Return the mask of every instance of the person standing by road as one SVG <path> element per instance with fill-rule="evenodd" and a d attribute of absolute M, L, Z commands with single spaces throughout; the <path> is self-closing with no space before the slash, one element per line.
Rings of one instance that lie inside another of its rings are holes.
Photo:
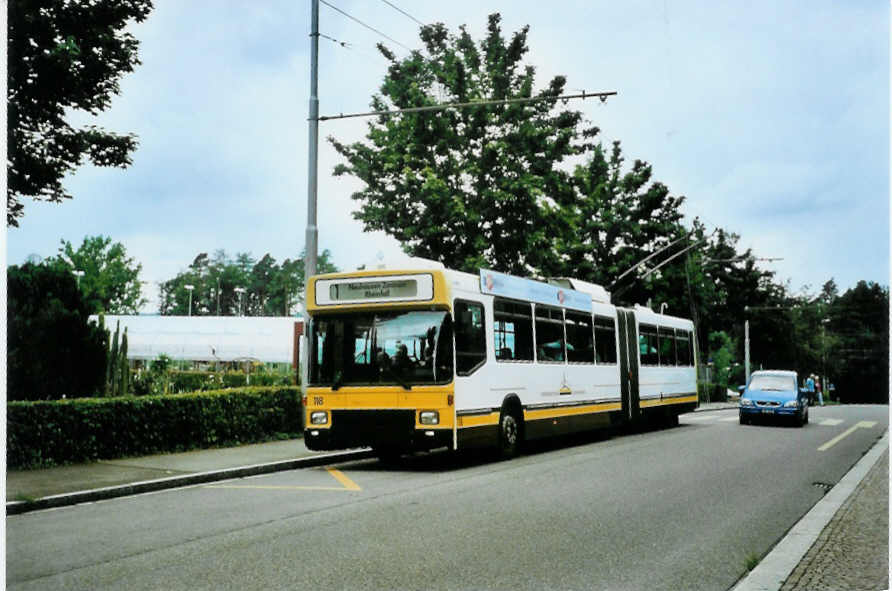
<path fill-rule="evenodd" d="M 815 383 L 813 375 L 809 375 L 806 381 L 805 387 L 808 394 L 809 404 L 813 404 L 815 397 Z"/>
<path fill-rule="evenodd" d="M 821 383 L 819 377 L 815 377 L 815 389 L 817 397 L 818 403 L 821 406 L 823 406 L 822 388 Z"/>

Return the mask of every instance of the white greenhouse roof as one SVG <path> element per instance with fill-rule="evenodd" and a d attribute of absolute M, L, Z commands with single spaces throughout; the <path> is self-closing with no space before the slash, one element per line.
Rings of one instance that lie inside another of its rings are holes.
<path fill-rule="evenodd" d="M 295 342 L 295 324 L 303 324 L 302 319 L 290 317 L 249 317 L 130 315 L 107 315 L 105 319 L 105 326 L 113 336 L 116 322 L 120 321 L 121 335 L 127 327 L 128 343 L 128 358 L 136 360 L 151 360 L 163 353 L 174 359 L 196 361 L 232 361 L 252 359 L 268 363 L 293 363 Z M 90 321 L 98 321 L 98 316 L 90 316 Z"/>

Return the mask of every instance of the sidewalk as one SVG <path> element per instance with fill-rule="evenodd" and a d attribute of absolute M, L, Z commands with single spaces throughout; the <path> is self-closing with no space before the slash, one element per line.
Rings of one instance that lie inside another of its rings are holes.
<path fill-rule="evenodd" d="M 751 590 L 794 591 L 818 589 L 888 589 L 888 523 L 889 503 L 888 480 L 888 433 L 788 534 L 762 561 L 760 565 L 734 587 L 735 591 Z M 11 470 L 6 475 L 7 515 L 162 489 L 371 457 L 370 449 L 331 453 L 307 451 L 302 438 L 219 449 L 213 449 L 112 460 L 34 470 Z M 702 404 L 696 412 L 737 409 L 734 402 Z M 784 551 L 791 538 L 803 549 L 798 554 Z M 813 519 L 813 514 L 826 514 L 823 521 Z M 796 531 L 806 525 L 804 533 Z"/>

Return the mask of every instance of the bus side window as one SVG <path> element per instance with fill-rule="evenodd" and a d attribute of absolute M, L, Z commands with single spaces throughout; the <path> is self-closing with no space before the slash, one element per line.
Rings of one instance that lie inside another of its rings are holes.
<path fill-rule="evenodd" d="M 470 375 L 486 361 L 486 343 L 484 317 L 484 310 L 482 304 L 471 302 L 456 300 L 454 307 L 455 316 L 454 327 L 456 355 L 456 373 L 461 376 Z"/>
<path fill-rule="evenodd" d="M 677 366 L 687 366 L 691 365 L 690 356 L 690 341 L 689 334 L 687 331 L 679 330 L 676 332 L 677 338 Z"/>
<path fill-rule="evenodd" d="M 676 343 L 674 328 L 658 327 L 659 357 L 659 362 L 661 366 L 676 366 Z"/>
<path fill-rule="evenodd" d="M 537 305 L 535 312 L 536 342 L 537 352 L 537 361 L 552 362 L 564 362 L 565 354 L 564 319 L 562 309 Z"/>
<path fill-rule="evenodd" d="M 599 316 L 595 316 L 595 330 L 596 334 L 595 341 L 597 360 L 598 364 L 617 364 L 615 327 L 613 318 Z"/>
<path fill-rule="evenodd" d="M 500 361 L 533 361 L 532 324 L 532 313 L 530 304 L 510 301 L 496 298 L 493 305 L 494 321 L 494 346 L 496 353 L 496 359 Z"/>
<path fill-rule="evenodd" d="M 641 365 L 659 366 L 659 349 L 657 327 L 652 325 L 639 324 L 639 349 Z"/>

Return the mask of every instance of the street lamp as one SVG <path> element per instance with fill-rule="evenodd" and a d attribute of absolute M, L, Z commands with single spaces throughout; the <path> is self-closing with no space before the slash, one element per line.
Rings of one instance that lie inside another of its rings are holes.
<path fill-rule="evenodd" d="M 234 291 L 239 294 L 239 316 L 243 315 L 242 314 L 242 297 L 245 291 L 245 289 L 241 287 L 237 287 L 233 289 L 235 290 Z"/>
<path fill-rule="evenodd" d="M 192 317 L 191 316 L 192 300 L 192 292 L 194 288 L 194 286 L 190 284 L 188 284 L 183 287 L 189 292 L 189 299 L 188 316 Z"/>

